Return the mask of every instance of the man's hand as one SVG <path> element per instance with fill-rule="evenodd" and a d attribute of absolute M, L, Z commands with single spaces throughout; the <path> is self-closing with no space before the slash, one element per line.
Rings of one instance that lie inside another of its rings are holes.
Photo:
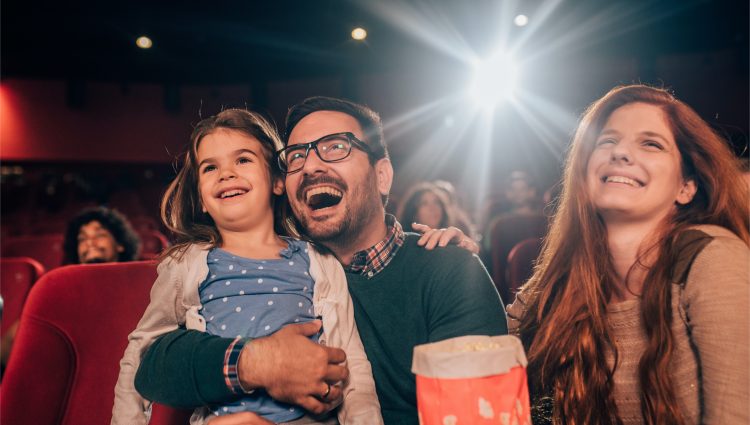
<path fill-rule="evenodd" d="M 320 414 L 336 407 L 342 400 L 342 391 L 339 385 L 333 385 L 348 378 L 348 369 L 342 364 L 346 359 L 345 352 L 341 349 L 322 346 L 311 341 L 308 337 L 318 333 L 322 324 L 318 319 L 304 324 L 289 325 L 270 336 L 253 340 L 246 344 L 241 353 L 238 364 L 238 374 L 243 387 L 247 389 L 264 388 L 269 395 L 276 400 L 298 405 L 314 414 Z"/>
<path fill-rule="evenodd" d="M 416 231 L 423 234 L 416 244 L 423 247 L 429 251 L 437 246 L 444 247 L 450 243 L 456 244 L 458 246 L 465 249 L 474 254 L 478 254 L 480 249 L 479 245 L 470 238 L 460 229 L 452 226 L 447 228 L 435 229 L 423 224 L 413 223 L 412 228 Z"/>
<path fill-rule="evenodd" d="M 210 425 L 274 425 L 274 423 L 263 418 L 254 413 L 248 412 L 237 413 L 213 417 L 213 419 L 209 419 L 207 423 Z"/>

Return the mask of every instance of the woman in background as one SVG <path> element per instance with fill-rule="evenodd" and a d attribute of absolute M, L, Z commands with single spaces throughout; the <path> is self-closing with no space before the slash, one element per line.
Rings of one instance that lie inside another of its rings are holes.
<path fill-rule="evenodd" d="M 403 199 L 397 215 L 400 222 L 404 224 L 406 231 L 414 231 L 411 226 L 414 223 L 423 224 L 433 229 L 446 228 L 454 225 L 454 218 L 451 210 L 449 206 L 449 200 L 442 190 L 433 184 L 428 182 L 422 182 L 414 185 L 409 189 Z M 467 232 L 467 229 L 461 229 Z"/>
<path fill-rule="evenodd" d="M 429 182 L 422 182 L 414 185 L 408 190 L 399 207 L 397 215 L 399 222 L 403 224 L 405 230 L 424 234 L 418 241 L 418 245 L 431 249 L 437 246 L 445 247 L 451 241 L 475 254 L 479 253 L 479 246 L 471 236 L 471 229 L 458 228 L 454 211 L 446 194 L 434 184 Z"/>
<path fill-rule="evenodd" d="M 749 197 L 737 161 L 724 141 L 689 107 L 664 90 L 637 85 L 616 88 L 590 106 L 580 122 L 567 161 L 559 207 L 534 274 L 508 309 L 510 331 L 520 335 L 526 349 L 535 424 L 550 421 L 555 424 L 648 424 L 749 423 L 748 366 L 748 311 L 750 302 Z"/>

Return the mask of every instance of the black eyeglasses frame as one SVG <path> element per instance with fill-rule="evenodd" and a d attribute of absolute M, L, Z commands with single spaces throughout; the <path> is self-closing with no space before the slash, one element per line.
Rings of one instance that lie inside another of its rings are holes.
<path fill-rule="evenodd" d="M 290 172 L 284 160 L 282 160 L 282 156 L 287 150 L 305 148 L 305 162 L 308 158 L 310 149 L 313 149 L 318 157 L 322 162 L 333 163 L 343 161 L 351 155 L 351 148 L 355 147 L 365 152 L 368 156 L 372 156 L 373 152 L 366 143 L 359 139 L 352 132 L 342 132 L 338 133 L 334 133 L 323 136 L 315 140 L 310 142 L 292 145 L 288 145 L 275 153 L 278 165 L 281 171 L 286 174 L 292 174 L 297 172 L 304 168 L 304 161 L 300 168 Z M 333 160 L 327 160 L 322 157 L 318 149 L 318 142 L 335 136 L 344 136 L 350 144 L 349 151 L 344 157 Z"/>

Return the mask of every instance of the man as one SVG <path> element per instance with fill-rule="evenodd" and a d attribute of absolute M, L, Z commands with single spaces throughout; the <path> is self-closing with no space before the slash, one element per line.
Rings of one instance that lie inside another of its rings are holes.
<path fill-rule="evenodd" d="M 385 214 L 385 205 L 392 181 L 393 171 L 387 152 L 378 115 L 366 107 L 338 99 L 317 97 L 308 99 L 290 109 L 286 125 L 286 148 L 279 153 L 279 164 L 286 173 L 286 186 L 290 205 L 304 234 L 331 251 L 343 264 L 354 305 L 356 322 L 372 368 L 384 419 L 386 424 L 417 424 L 414 374 L 410 372 L 412 352 L 415 345 L 468 334 L 497 335 L 507 333 L 504 309 L 496 290 L 480 261 L 466 250 L 453 246 L 430 252 L 417 245 L 418 235 L 404 233 L 395 218 Z M 179 330 L 165 336 L 154 344 L 144 358 L 136 378 L 136 387 L 147 399 L 179 406 L 192 406 L 217 402 L 244 391 L 263 388 L 274 398 L 300 405 L 316 414 L 331 409 L 340 401 L 341 391 L 336 383 L 348 375 L 342 363 L 346 355 L 340 350 L 314 344 L 304 337 L 319 331 L 318 321 L 301 325 L 290 325 L 271 336 L 250 341 L 223 339 L 195 332 Z"/>
<path fill-rule="evenodd" d="M 134 261 L 139 257 L 140 240 L 127 219 L 117 211 L 104 207 L 94 207 L 83 210 L 70 220 L 67 226 L 63 242 L 64 264 L 78 264 Z"/>

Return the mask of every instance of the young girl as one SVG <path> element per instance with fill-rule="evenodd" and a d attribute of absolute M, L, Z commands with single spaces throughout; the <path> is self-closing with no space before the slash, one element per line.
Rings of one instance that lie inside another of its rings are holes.
<path fill-rule="evenodd" d="M 591 106 L 581 120 L 566 164 L 561 201 L 534 274 L 507 311 L 510 332 L 520 334 L 527 351 L 530 387 L 538 403 L 534 423 L 575 424 L 745 424 L 749 422 L 748 359 L 750 272 L 748 191 L 731 150 L 692 109 L 663 90 L 638 85 L 615 88 Z"/>
<path fill-rule="evenodd" d="M 165 253 L 158 267 L 158 276 L 151 293 L 151 302 L 134 332 L 130 335 L 116 388 L 112 424 L 147 424 L 150 403 L 140 397 L 134 387 L 134 376 L 142 355 L 154 339 L 181 326 L 227 337 L 264 337 L 289 324 L 313 320 L 317 316 L 322 316 L 324 332 L 319 336 L 319 343 L 344 349 L 351 374 L 343 386 L 344 402 L 338 413 L 340 423 L 382 423 L 370 367 L 354 322 L 353 311 L 342 267 L 333 256 L 320 254 L 309 244 L 280 234 L 297 235 L 285 214 L 283 181 L 271 158 L 282 144 L 272 126 L 258 114 L 231 108 L 201 121 L 191 135 L 191 148 L 185 158 L 185 164 L 166 192 L 162 202 L 162 219 L 177 236 L 177 243 Z M 205 423 L 214 416 L 250 411 L 278 424 L 307 419 L 304 409 L 272 400 L 264 391 L 255 391 L 227 405 L 197 409 L 190 424 Z"/>

